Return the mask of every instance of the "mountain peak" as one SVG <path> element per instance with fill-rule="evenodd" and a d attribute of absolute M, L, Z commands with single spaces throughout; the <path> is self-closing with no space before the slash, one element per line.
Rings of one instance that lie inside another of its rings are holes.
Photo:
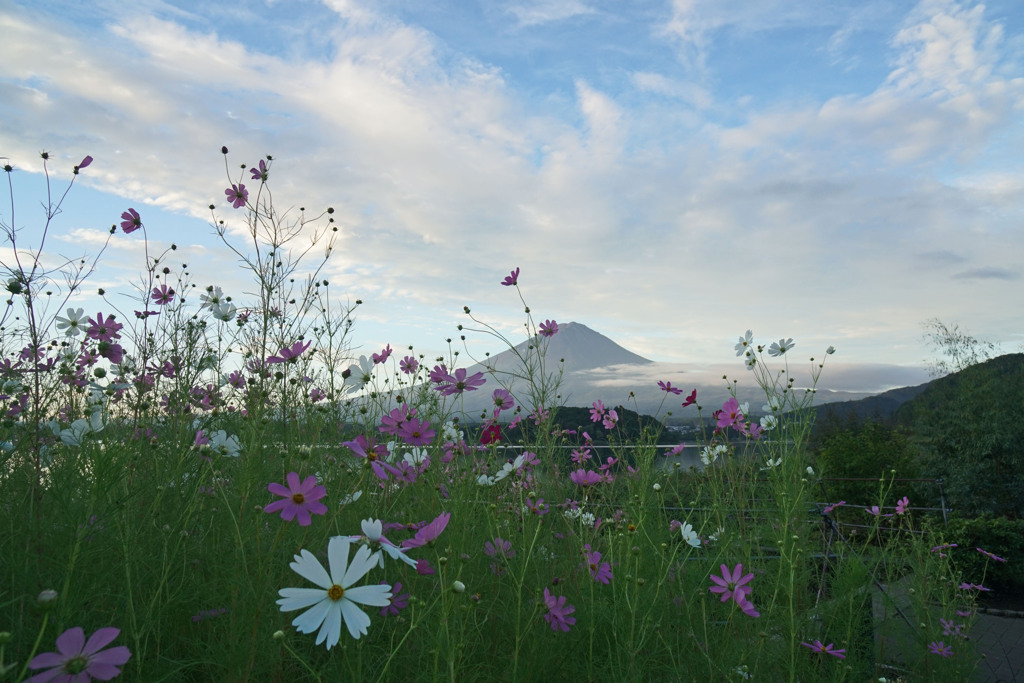
<path fill-rule="evenodd" d="M 581 323 L 570 322 L 558 325 L 558 333 L 547 340 L 546 356 L 548 367 L 554 369 L 559 361 L 564 359 L 564 372 L 569 373 L 581 370 L 587 370 L 614 365 L 649 364 L 653 362 L 622 347 L 610 339 Z M 514 369 L 519 365 L 519 358 L 511 349 L 490 357 L 474 369 L 483 370 L 484 366 L 503 371 Z M 525 353 L 531 341 L 525 341 L 515 347 L 519 353 Z"/>

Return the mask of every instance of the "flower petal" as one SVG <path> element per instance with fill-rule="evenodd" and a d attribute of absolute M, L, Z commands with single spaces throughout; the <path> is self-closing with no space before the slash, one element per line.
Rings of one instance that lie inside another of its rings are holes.
<path fill-rule="evenodd" d="M 350 634 L 354 639 L 358 639 L 361 635 L 366 634 L 370 623 L 370 619 L 368 615 L 353 602 L 347 599 L 342 599 L 339 603 L 345 622 Z"/>
<path fill-rule="evenodd" d="M 388 605 L 392 596 L 391 587 L 386 584 L 371 584 L 350 588 L 345 590 L 345 598 L 354 602 L 366 605 L 381 607 Z"/>
<path fill-rule="evenodd" d="M 337 584 L 344 588 L 347 584 L 343 583 L 342 579 L 344 578 L 348 563 L 348 558 L 350 546 L 350 542 L 347 537 L 335 536 L 330 539 L 328 549 L 328 555 L 330 570 L 330 576 L 331 582 L 323 587 L 328 588 L 333 584 Z"/>
<path fill-rule="evenodd" d="M 346 588 L 352 585 L 368 573 L 374 565 L 378 564 L 380 557 L 378 552 L 372 554 L 368 546 L 364 545 L 360 547 L 343 577 L 344 582 L 340 582 L 341 587 Z"/>
<path fill-rule="evenodd" d="M 292 624 L 300 632 L 308 634 L 312 633 L 320 627 L 326 618 L 333 603 L 330 599 L 325 599 L 314 605 L 310 609 L 294 618 Z"/>
<path fill-rule="evenodd" d="M 280 599 L 276 601 L 282 612 L 293 611 L 309 607 L 327 598 L 325 590 L 317 588 L 284 588 L 279 591 Z"/>
<path fill-rule="evenodd" d="M 330 588 L 333 583 L 330 576 L 316 557 L 307 550 L 301 549 L 299 555 L 294 556 L 294 561 L 289 565 L 292 570 L 308 580 L 326 590 Z"/>
<path fill-rule="evenodd" d="M 59 654 L 73 656 L 81 654 L 85 643 L 85 636 L 82 627 L 74 627 L 67 630 L 57 637 L 56 644 Z"/>

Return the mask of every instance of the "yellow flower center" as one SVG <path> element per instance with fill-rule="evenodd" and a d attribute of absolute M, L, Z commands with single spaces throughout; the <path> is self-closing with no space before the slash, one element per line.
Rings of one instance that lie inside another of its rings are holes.
<path fill-rule="evenodd" d="M 329 598 L 333 601 L 337 601 L 341 599 L 344 595 L 344 590 L 340 585 L 334 584 L 328 589 L 327 594 Z"/>
<path fill-rule="evenodd" d="M 294 503 L 300 505 L 304 503 L 304 494 L 297 492 L 292 494 L 291 499 Z"/>

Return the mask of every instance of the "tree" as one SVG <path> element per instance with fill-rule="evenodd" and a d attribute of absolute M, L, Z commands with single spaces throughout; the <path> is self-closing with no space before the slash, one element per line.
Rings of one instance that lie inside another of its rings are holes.
<path fill-rule="evenodd" d="M 996 344 L 978 339 L 961 330 L 957 324 L 948 325 L 936 317 L 922 323 L 925 329 L 924 340 L 944 356 L 930 362 L 930 371 L 933 377 L 940 377 L 954 373 L 992 358 L 997 349 Z"/>

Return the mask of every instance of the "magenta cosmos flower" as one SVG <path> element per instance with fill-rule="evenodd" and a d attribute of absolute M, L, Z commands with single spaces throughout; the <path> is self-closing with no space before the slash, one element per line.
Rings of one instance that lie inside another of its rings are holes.
<path fill-rule="evenodd" d="M 90 325 L 85 334 L 91 339 L 102 342 L 112 342 L 121 337 L 119 333 L 123 325 L 115 321 L 115 317 L 111 315 L 105 318 L 102 313 L 98 313 L 95 319 L 88 319 Z"/>
<path fill-rule="evenodd" d="M 141 219 L 139 213 L 133 208 L 129 208 L 128 210 L 122 213 L 121 218 L 122 218 L 121 227 L 125 234 L 129 234 L 142 227 Z"/>
<path fill-rule="evenodd" d="M 513 286 L 517 285 L 518 280 L 518 276 L 520 272 L 520 268 L 516 267 L 509 275 L 505 277 L 501 284 L 504 286 Z"/>
<path fill-rule="evenodd" d="M 324 486 L 318 485 L 316 477 L 311 475 L 300 483 L 298 473 L 292 472 L 286 475 L 287 487 L 277 483 L 268 484 L 268 490 L 275 495 L 282 496 L 281 500 L 275 501 L 264 507 L 264 513 L 274 513 L 280 511 L 282 520 L 291 521 L 297 517 L 300 526 L 309 526 L 311 522 L 311 514 L 324 515 L 327 511 L 327 507 L 318 500 L 326 496 L 326 490 Z"/>
<path fill-rule="evenodd" d="M 249 194 L 243 183 L 239 183 L 238 185 L 232 184 L 231 187 L 225 190 L 225 194 L 230 202 L 232 203 L 233 208 L 239 208 L 245 205 L 245 204 L 248 199 Z"/>
<path fill-rule="evenodd" d="M 405 374 L 414 374 L 417 370 L 419 366 L 419 362 L 411 356 L 405 356 L 399 364 L 401 371 Z"/>
<path fill-rule="evenodd" d="M 165 305 L 169 304 L 173 301 L 175 294 L 175 290 L 164 283 L 156 287 L 154 287 L 152 291 L 152 300 L 159 305 Z"/>
<path fill-rule="evenodd" d="M 57 652 L 42 653 L 31 660 L 28 666 L 32 669 L 50 669 L 28 678 L 26 683 L 40 683 L 49 682 L 84 683 L 93 679 L 109 680 L 121 674 L 119 667 L 127 662 L 131 654 L 127 646 L 119 646 L 103 651 L 120 633 L 119 629 L 112 627 L 100 628 L 87 641 L 83 629 L 79 627 L 72 627 L 56 638 Z"/>
<path fill-rule="evenodd" d="M 825 646 L 820 640 L 816 640 L 812 643 L 802 642 L 801 645 L 807 647 L 816 652 L 828 654 L 840 659 L 844 659 L 846 651 L 845 649 L 835 649 L 833 642 Z"/>
<path fill-rule="evenodd" d="M 580 486 L 590 486 L 598 484 L 603 481 L 603 476 L 598 472 L 586 470 L 581 468 L 570 473 L 570 480 L 574 483 Z"/>
<path fill-rule="evenodd" d="M 265 161 L 261 159 L 258 164 L 258 166 L 250 169 L 251 177 L 254 180 L 260 180 L 263 182 L 267 181 L 269 169 Z"/>
<path fill-rule="evenodd" d="M 468 371 L 464 368 L 459 368 L 444 378 L 442 383 L 437 386 L 436 390 L 443 395 L 448 396 L 461 394 L 466 391 L 474 391 L 487 382 L 481 371 L 467 377 Z"/>
<path fill-rule="evenodd" d="M 574 605 L 566 605 L 566 596 L 553 596 L 546 587 L 544 590 L 544 602 L 549 612 L 542 616 L 549 624 L 554 631 L 559 631 L 568 632 L 571 626 L 576 623 L 575 617 L 570 616 L 575 610 Z"/>
<path fill-rule="evenodd" d="M 717 428 L 721 429 L 733 426 L 739 427 L 743 423 L 744 417 L 736 398 L 732 397 L 723 404 L 722 408 L 717 415 Z"/>
<path fill-rule="evenodd" d="M 683 390 L 672 386 L 670 382 L 658 381 L 658 384 L 662 391 L 676 395 L 682 394 Z"/>
<path fill-rule="evenodd" d="M 557 323 L 552 320 L 547 320 L 539 326 L 539 331 L 540 335 L 546 337 L 551 337 L 558 333 L 559 329 Z"/>
<path fill-rule="evenodd" d="M 760 616 L 753 604 L 747 598 L 752 589 L 748 584 L 754 576 L 752 572 L 742 576 L 742 564 L 737 564 L 731 573 L 726 565 L 721 564 L 722 576 L 710 575 L 711 581 L 716 584 L 708 589 L 712 592 L 722 594 L 721 602 L 725 602 L 731 597 L 746 615 L 753 617 Z"/>
<path fill-rule="evenodd" d="M 428 421 L 415 418 L 411 418 L 402 424 L 396 433 L 396 435 L 407 443 L 414 446 L 425 446 L 429 444 L 435 435 L 435 431 L 431 429 Z"/>
<path fill-rule="evenodd" d="M 598 551 L 591 551 L 591 546 L 588 544 L 584 546 L 586 562 L 592 577 L 596 581 L 607 585 L 613 577 L 613 575 L 609 562 L 602 562 L 602 554 Z"/>
<path fill-rule="evenodd" d="M 280 350 L 278 355 L 267 357 L 266 364 L 277 364 L 287 362 L 295 362 L 300 355 L 309 348 L 311 342 L 302 343 L 301 341 L 297 341 L 290 347 L 284 347 Z"/>

